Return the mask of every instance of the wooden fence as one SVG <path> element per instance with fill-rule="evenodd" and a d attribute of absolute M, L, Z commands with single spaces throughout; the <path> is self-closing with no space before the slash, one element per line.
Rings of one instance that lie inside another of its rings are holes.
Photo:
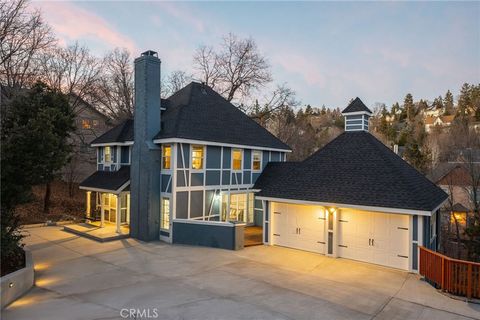
<path fill-rule="evenodd" d="M 464 296 L 468 298 L 480 298 L 480 263 L 476 263 L 468 261 L 453 259 L 423 247 L 419 247 L 420 251 L 420 265 L 419 272 L 427 280 L 432 283 L 438 288 L 455 295 Z"/>

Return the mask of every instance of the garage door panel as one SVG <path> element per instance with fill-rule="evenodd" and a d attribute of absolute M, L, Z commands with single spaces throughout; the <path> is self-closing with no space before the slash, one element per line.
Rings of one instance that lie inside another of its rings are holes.
<path fill-rule="evenodd" d="M 341 221 L 349 221 L 339 223 L 339 234 L 340 244 L 348 247 L 346 248 L 339 248 L 338 255 L 342 257 L 408 270 L 409 234 L 409 216 L 405 215 L 389 214 L 373 212 L 368 212 L 346 209 L 341 211 Z"/>
<path fill-rule="evenodd" d="M 276 203 L 274 207 L 277 212 L 274 222 L 275 226 L 274 230 L 278 232 L 274 239 L 274 243 L 277 245 L 321 253 L 325 253 L 324 224 L 322 217 L 322 210 L 318 207 L 312 206 L 285 204 L 280 204 Z"/>

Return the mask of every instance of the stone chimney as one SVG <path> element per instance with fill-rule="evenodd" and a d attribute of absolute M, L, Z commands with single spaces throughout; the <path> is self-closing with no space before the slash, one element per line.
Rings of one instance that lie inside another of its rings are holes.
<path fill-rule="evenodd" d="M 156 52 L 148 50 L 135 60 L 135 101 L 134 124 L 134 144 L 132 150 L 130 181 L 131 204 L 130 211 L 130 233 L 131 237 L 146 241 L 159 240 L 160 198 L 160 161 L 161 157 L 160 148 L 153 143 L 153 138 L 160 130 L 161 119 L 160 76 L 160 68 L 161 62 Z"/>

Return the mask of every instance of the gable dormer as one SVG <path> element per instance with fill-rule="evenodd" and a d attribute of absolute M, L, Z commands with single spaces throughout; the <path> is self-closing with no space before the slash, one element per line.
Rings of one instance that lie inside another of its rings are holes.
<path fill-rule="evenodd" d="M 345 131 L 368 131 L 369 119 L 372 115 L 372 111 L 357 97 L 341 112 L 345 117 Z"/>

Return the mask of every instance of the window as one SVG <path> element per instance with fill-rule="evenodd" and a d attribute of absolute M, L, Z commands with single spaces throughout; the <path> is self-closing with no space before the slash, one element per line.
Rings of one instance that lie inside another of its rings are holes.
<path fill-rule="evenodd" d="M 92 124 L 91 120 L 87 119 L 82 119 L 81 122 L 82 128 L 85 129 L 90 129 L 92 128 Z"/>
<path fill-rule="evenodd" d="M 104 149 L 104 162 L 111 162 L 111 148 L 108 146 L 107 145 Z"/>
<path fill-rule="evenodd" d="M 252 169 L 256 171 L 260 171 L 261 169 L 262 156 L 262 152 L 258 150 L 254 150 L 253 153 L 253 160 Z"/>
<path fill-rule="evenodd" d="M 162 216 L 161 227 L 162 229 L 169 230 L 170 214 L 170 199 L 168 198 L 162 198 Z"/>
<path fill-rule="evenodd" d="M 192 169 L 196 169 L 199 170 L 203 169 L 203 164 L 204 150 L 203 146 L 192 146 Z"/>
<path fill-rule="evenodd" d="M 163 147 L 162 164 L 162 168 L 165 169 L 171 169 L 171 145 L 164 145 Z"/>
<path fill-rule="evenodd" d="M 232 152 L 233 155 L 232 156 L 233 161 L 232 168 L 233 170 L 237 170 L 237 171 L 242 169 L 242 150 L 240 149 L 233 149 Z"/>

